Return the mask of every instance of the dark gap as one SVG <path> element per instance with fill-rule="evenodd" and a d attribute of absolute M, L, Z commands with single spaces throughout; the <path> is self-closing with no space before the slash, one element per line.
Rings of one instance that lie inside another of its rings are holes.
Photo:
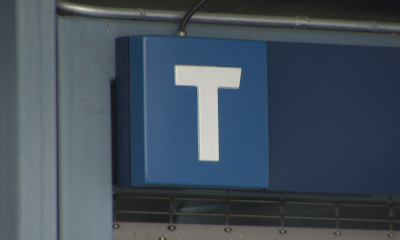
<path fill-rule="evenodd" d="M 389 217 L 389 206 L 380 207 L 370 206 L 341 206 L 339 207 L 340 211 L 340 218 L 346 218 L 371 219 L 388 219 Z"/>
<path fill-rule="evenodd" d="M 121 222 L 146 222 L 165 223 L 169 223 L 169 215 L 167 214 L 152 214 L 132 213 L 121 213 L 117 212 L 116 217 L 116 221 Z"/>
<path fill-rule="evenodd" d="M 174 215 L 173 218 L 173 223 L 177 223 L 194 224 L 208 224 L 225 225 L 226 223 L 226 217 L 224 216 L 220 216 L 200 215 Z"/>
<path fill-rule="evenodd" d="M 281 226 L 281 219 L 279 218 L 275 218 L 249 217 L 238 217 L 230 216 L 229 220 L 229 224 L 232 225 L 238 225 L 257 226 L 274 226 L 278 227 Z"/>
<path fill-rule="evenodd" d="M 280 216 L 280 204 L 278 203 L 274 203 L 252 202 L 245 202 L 231 201 L 229 204 L 230 210 L 230 214 L 235 215 L 235 214 L 240 215 L 251 215 L 276 216 Z"/>
<path fill-rule="evenodd" d="M 149 212 L 158 212 L 169 213 L 170 207 L 170 200 L 168 199 L 152 198 L 146 198 L 124 197 L 118 197 L 117 195 L 116 201 L 117 207 L 116 205 L 116 210 L 119 211 L 128 211 Z"/>
<path fill-rule="evenodd" d="M 285 215 L 288 216 L 300 217 L 331 218 L 335 218 L 335 205 L 326 205 L 315 203 L 317 204 L 306 204 L 292 203 L 288 202 L 290 203 L 285 203 Z"/>
<path fill-rule="evenodd" d="M 223 201 L 201 200 L 192 199 L 174 199 L 174 212 L 179 213 L 203 213 L 220 214 L 224 214 L 226 209 L 226 203 Z"/>
<path fill-rule="evenodd" d="M 289 227 L 297 227 L 316 228 L 335 228 L 335 220 L 329 220 L 311 219 L 285 219 L 284 226 Z"/>
<path fill-rule="evenodd" d="M 393 207 L 393 218 L 396 220 L 400 220 L 400 208 L 399 207 L 395 207 L 394 209 Z"/>
<path fill-rule="evenodd" d="M 111 120 L 112 140 L 112 183 L 113 185 L 117 185 L 117 129 L 116 120 L 117 122 L 116 115 L 116 81 L 112 79 L 111 84 Z"/>
<path fill-rule="evenodd" d="M 345 229 L 362 229 L 369 230 L 367 229 L 376 230 L 389 230 L 389 223 L 387 222 L 376 222 L 354 221 L 340 221 L 339 223 L 339 227 Z"/>

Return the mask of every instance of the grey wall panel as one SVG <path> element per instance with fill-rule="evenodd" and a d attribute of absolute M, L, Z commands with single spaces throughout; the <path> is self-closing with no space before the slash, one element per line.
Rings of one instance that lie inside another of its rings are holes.
<path fill-rule="evenodd" d="M 39 239 L 48 240 L 57 238 L 57 171 L 56 116 L 56 91 L 55 20 L 54 9 L 55 5 L 53 0 L 40 0 L 36 1 L 20 0 L 4 0 L 0 9 L 1 30 L 0 41 L 0 239 Z"/>
<path fill-rule="evenodd" d="M 17 175 L 18 171 L 17 156 L 17 86 L 16 76 L 17 74 L 16 59 L 16 37 L 15 30 L 16 26 L 15 17 L 15 2 L 10 0 L 5 2 L 0 9 L 0 22 L 8 22 L 8 24 L 2 24 L 0 27 L 2 34 L 0 37 L 0 197 L 0 239 L 17 239 L 18 229 L 18 218 L 17 213 L 19 206 L 17 203 L 18 192 L 17 185 Z"/>
<path fill-rule="evenodd" d="M 178 27 L 178 23 L 172 23 L 95 19 L 80 17 L 58 17 L 58 54 L 59 140 L 60 208 L 60 229 L 61 239 L 111 239 L 112 233 L 111 127 L 110 100 L 110 82 L 115 76 L 115 66 L 114 41 L 116 37 L 131 35 L 155 34 L 160 35 L 174 35 Z M 400 45 L 397 35 L 324 31 L 317 31 L 293 29 L 280 29 L 253 27 L 245 27 L 193 24 L 188 24 L 187 31 L 189 36 L 283 41 L 342 44 L 399 47 Z"/>
<path fill-rule="evenodd" d="M 111 167 L 111 120 L 110 83 L 114 78 L 115 74 L 114 65 L 114 39 L 118 36 L 141 33 L 156 34 L 171 34 L 174 30 L 172 25 L 145 23 L 133 24 L 129 21 L 107 21 L 99 19 L 60 17 L 58 21 L 58 51 L 59 117 L 60 203 L 60 233 L 61 239 L 95 239 L 99 240 L 111 239 L 112 233 L 112 190 Z"/>
<path fill-rule="evenodd" d="M 109 38 L 106 32 L 104 20 L 93 25 L 96 21 L 90 19 L 84 22 L 79 22 L 61 19 L 59 23 L 58 39 L 59 91 L 59 147 L 60 239 L 111 239 L 112 212 L 111 175 L 111 161 L 110 82 L 113 76 L 111 69 L 105 61 L 112 57 L 112 49 L 105 47 L 103 43 Z"/>

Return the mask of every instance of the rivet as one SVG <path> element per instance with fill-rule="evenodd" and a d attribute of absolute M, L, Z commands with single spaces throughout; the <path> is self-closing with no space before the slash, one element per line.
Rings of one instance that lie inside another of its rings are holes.
<path fill-rule="evenodd" d="M 284 229 L 280 229 L 279 232 L 281 234 L 286 234 L 288 232 Z"/>
<path fill-rule="evenodd" d="M 140 8 L 139 10 L 140 14 L 140 16 L 145 16 L 146 14 L 145 10 Z"/>
<path fill-rule="evenodd" d="M 179 31 L 175 34 L 178 36 L 186 36 L 186 32 L 184 31 Z"/>
<path fill-rule="evenodd" d="M 339 231 L 335 231 L 334 234 L 336 236 L 341 236 L 342 233 Z"/>
<path fill-rule="evenodd" d="M 232 228 L 228 227 L 227 227 L 223 230 L 228 233 L 232 232 Z"/>
<path fill-rule="evenodd" d="M 160 237 L 159 240 L 167 240 L 167 238 L 165 237 Z"/>
<path fill-rule="evenodd" d="M 395 236 L 395 234 L 393 233 L 389 233 L 387 236 L 390 238 L 394 238 Z"/>
<path fill-rule="evenodd" d="M 169 227 L 168 225 L 168 230 L 172 231 L 176 230 L 176 227 L 174 225 L 170 225 Z"/>
<path fill-rule="evenodd" d="M 115 229 L 119 229 L 120 227 L 120 225 L 118 224 L 113 224 L 113 228 Z"/>

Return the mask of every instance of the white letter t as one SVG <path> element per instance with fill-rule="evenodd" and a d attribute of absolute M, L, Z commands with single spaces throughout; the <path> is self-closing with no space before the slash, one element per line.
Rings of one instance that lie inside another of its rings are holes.
<path fill-rule="evenodd" d="M 218 105 L 218 89 L 222 88 L 239 89 L 241 73 L 241 68 L 227 67 L 195 66 L 193 65 L 175 65 L 175 85 L 180 86 L 193 86 L 197 87 L 198 119 L 198 143 L 199 161 L 219 161 L 219 140 Z"/>

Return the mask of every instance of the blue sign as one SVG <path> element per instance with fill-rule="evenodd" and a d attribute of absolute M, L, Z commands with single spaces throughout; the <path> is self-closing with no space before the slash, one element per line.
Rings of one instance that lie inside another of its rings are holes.
<path fill-rule="evenodd" d="M 120 187 L 142 186 L 192 187 L 215 188 L 264 189 L 268 187 L 268 130 L 267 107 L 267 66 L 266 43 L 257 41 L 232 40 L 200 38 L 154 36 L 119 37 L 116 42 L 118 166 L 119 176 L 118 183 Z"/>

